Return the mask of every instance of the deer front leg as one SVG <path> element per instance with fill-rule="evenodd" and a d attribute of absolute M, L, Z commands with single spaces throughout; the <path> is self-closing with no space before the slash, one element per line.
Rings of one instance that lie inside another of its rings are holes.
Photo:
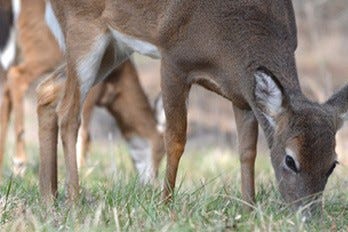
<path fill-rule="evenodd" d="M 89 149 L 90 141 L 89 125 L 90 123 L 94 107 L 96 105 L 97 99 L 99 95 L 100 85 L 98 85 L 93 87 L 87 96 L 83 106 L 81 117 L 82 117 L 81 121 L 81 125 L 78 132 L 78 136 L 76 148 L 77 154 L 77 161 L 78 169 L 79 169 L 85 164 L 88 150 Z"/>
<path fill-rule="evenodd" d="M 3 160 L 6 143 L 6 139 L 9 121 L 12 108 L 12 105 L 10 96 L 9 87 L 7 83 L 6 82 L 3 90 L 3 94 L 0 111 L 0 118 L 1 122 L 0 133 L 0 171 L 2 168 L 3 164 Z M 1 176 L 1 171 L 0 173 L 0 178 Z"/>
<path fill-rule="evenodd" d="M 176 68 L 168 67 L 162 60 L 162 84 L 163 104 L 167 121 L 165 136 L 165 144 L 167 156 L 167 160 L 166 173 L 164 183 L 164 189 L 162 197 L 164 201 L 170 200 L 174 190 L 179 162 L 182 155 L 183 154 L 186 141 L 187 119 L 187 113 L 186 102 L 190 88 L 190 85 L 184 82 L 185 75 L 177 72 Z"/>
<path fill-rule="evenodd" d="M 37 89 L 37 96 L 38 104 L 37 108 L 39 132 L 40 161 L 39 178 L 40 192 L 45 202 L 51 204 L 57 195 L 57 151 L 58 129 L 58 119 L 56 109 L 57 105 L 61 98 L 61 93 L 64 88 L 65 82 L 65 68 L 61 66 L 48 78 L 39 85 Z"/>
<path fill-rule="evenodd" d="M 251 209 L 251 205 L 255 203 L 255 197 L 254 174 L 254 167 L 256 155 L 256 150 L 258 134 L 258 124 L 256 119 L 252 111 L 239 109 L 238 107 L 234 106 L 233 108 L 237 127 L 239 146 L 240 157 L 241 167 L 241 175 L 242 195 L 243 199 L 246 203 L 251 204 L 246 206 L 246 209 Z"/>

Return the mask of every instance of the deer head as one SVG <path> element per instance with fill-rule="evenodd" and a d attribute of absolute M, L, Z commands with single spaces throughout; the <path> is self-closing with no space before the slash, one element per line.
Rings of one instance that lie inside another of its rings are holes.
<path fill-rule="evenodd" d="M 271 150 L 271 160 L 275 173 L 280 192 L 286 201 L 293 204 L 294 208 L 304 205 L 307 200 L 311 200 L 319 198 L 326 185 L 328 178 L 334 170 L 337 163 L 337 156 L 335 150 L 335 135 L 342 125 L 344 120 L 348 120 L 348 86 L 345 87 L 323 104 L 311 102 L 304 97 L 286 91 L 274 75 L 266 69 L 259 69 L 254 73 L 255 81 L 255 87 L 254 94 L 256 105 L 256 110 L 260 115 L 261 125 L 266 128 L 270 150 Z"/>

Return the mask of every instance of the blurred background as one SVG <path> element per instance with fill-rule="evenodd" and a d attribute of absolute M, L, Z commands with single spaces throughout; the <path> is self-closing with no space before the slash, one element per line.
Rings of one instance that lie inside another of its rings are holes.
<path fill-rule="evenodd" d="M 348 83 L 348 0 L 293 0 L 297 20 L 299 45 L 296 54 L 298 68 L 301 85 L 306 95 L 311 99 L 323 102 L 334 92 Z M 218 152 L 228 150 L 237 153 L 237 138 L 233 113 L 231 103 L 224 99 L 198 86 L 194 86 L 191 91 L 189 103 L 189 125 L 187 149 L 194 149 L 200 151 L 213 148 Z M 103 109 L 96 108 L 91 127 L 92 140 L 97 143 L 108 143 L 117 144 L 123 141 L 112 117 Z M 152 103 L 160 91 L 160 84 L 159 62 L 136 54 L 134 58 L 142 84 L 149 99 Z M 38 144 L 35 98 L 35 85 L 29 92 L 26 102 L 26 119 L 25 123 L 27 144 Z M 337 151 L 341 162 L 348 165 L 348 122 L 338 134 Z M 260 137 L 259 149 L 260 153 L 268 154 L 262 131 Z M 13 144 L 14 136 L 10 129 L 9 143 Z M 13 147 L 9 147 L 7 154 L 11 154 Z"/>

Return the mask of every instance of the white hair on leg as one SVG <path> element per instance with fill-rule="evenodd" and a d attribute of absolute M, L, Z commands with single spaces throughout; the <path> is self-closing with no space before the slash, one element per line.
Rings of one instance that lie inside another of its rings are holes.
<path fill-rule="evenodd" d="M 164 133 L 165 132 L 166 124 L 166 118 L 164 109 L 163 105 L 163 101 L 162 96 L 160 96 L 156 99 L 155 104 L 155 113 L 157 125 L 156 124 L 157 129 L 160 133 Z"/>
<path fill-rule="evenodd" d="M 79 171 L 80 170 L 84 159 L 85 158 L 83 152 L 83 146 L 86 145 L 82 142 L 84 141 L 83 138 L 84 129 L 81 127 L 80 127 L 78 132 L 78 136 L 76 146 L 77 166 Z"/>

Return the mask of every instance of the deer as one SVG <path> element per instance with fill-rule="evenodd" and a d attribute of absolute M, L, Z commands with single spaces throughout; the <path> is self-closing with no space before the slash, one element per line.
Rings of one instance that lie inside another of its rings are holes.
<path fill-rule="evenodd" d="M 13 165 L 14 174 L 23 175 L 26 168 L 27 156 L 25 151 L 24 130 L 24 118 L 23 98 L 29 86 L 34 85 L 43 76 L 47 75 L 58 66 L 65 70 L 63 57 L 57 43 L 44 20 L 45 0 L 17 1 L 17 3 L 8 0 L 1 2 L 0 9 L 4 9 L 0 14 L 0 18 L 9 19 L 1 22 L 4 30 L 1 34 L 2 47 L 4 47 L 2 55 L 7 58 L 2 65 L 9 71 L 5 83 L 1 107 L 0 150 L 0 167 L 2 167 L 2 162 L 5 149 L 6 137 L 11 111 L 14 110 L 15 116 L 16 142 L 16 150 Z M 157 130 L 157 122 L 155 112 L 152 108 L 142 87 L 135 67 L 131 60 L 127 60 L 111 73 L 105 81 L 101 83 L 92 90 L 86 99 L 82 114 L 83 122 L 80 128 L 80 141 L 77 145 L 79 167 L 83 166 L 86 156 L 90 141 L 90 137 L 88 129 L 94 107 L 99 106 L 107 109 L 118 123 L 122 134 L 128 144 L 132 160 L 141 182 L 148 182 L 155 177 L 164 152 L 162 133 Z M 38 95 L 39 111 L 44 113 L 38 115 L 40 124 L 39 133 L 46 127 L 45 123 L 49 120 L 44 117 L 49 110 L 59 103 L 59 95 L 49 92 L 53 89 L 63 88 L 65 82 L 64 75 L 58 73 L 60 78 L 52 77 L 45 78 L 38 89 Z M 18 35 L 18 45 L 22 51 L 22 61 L 18 64 L 14 65 L 15 50 L 8 52 L 15 46 Z M 137 108 L 128 107 L 133 105 Z M 57 83 L 53 81 L 57 79 Z"/>
<path fill-rule="evenodd" d="M 241 168 L 242 197 L 247 204 L 253 205 L 255 200 L 254 167 L 259 124 L 266 136 L 278 188 L 285 201 L 295 210 L 305 206 L 307 199 L 312 203 L 311 210 L 318 209 L 321 196 L 329 177 L 337 163 L 337 156 L 335 152 L 335 134 L 347 118 L 348 104 L 348 86 L 344 87 L 322 104 L 309 101 L 301 91 L 296 67 L 295 52 L 297 45 L 297 29 L 293 6 L 291 0 L 209 1 L 200 0 L 192 1 L 162 1 L 148 0 L 144 1 L 106 0 L 102 1 L 90 0 L 85 1 L 49 0 L 46 9 L 46 19 L 49 25 L 65 54 L 67 65 L 67 78 L 62 100 L 58 108 L 58 118 L 67 166 L 66 187 L 69 201 L 77 200 L 79 193 L 79 185 L 76 160 L 76 147 L 77 133 L 80 122 L 79 114 L 82 104 L 93 85 L 104 79 L 107 74 L 135 52 L 161 60 L 161 88 L 166 119 L 165 140 L 167 163 L 162 198 L 166 202 L 172 200 L 179 163 L 185 148 L 187 124 L 187 100 L 192 84 L 198 84 L 230 100 L 233 106 L 238 133 Z M 41 193 L 45 202 L 52 192 L 42 187 Z M 45 183 L 45 169 L 40 170 L 40 184 Z M 45 158 L 41 153 L 41 160 Z"/>

